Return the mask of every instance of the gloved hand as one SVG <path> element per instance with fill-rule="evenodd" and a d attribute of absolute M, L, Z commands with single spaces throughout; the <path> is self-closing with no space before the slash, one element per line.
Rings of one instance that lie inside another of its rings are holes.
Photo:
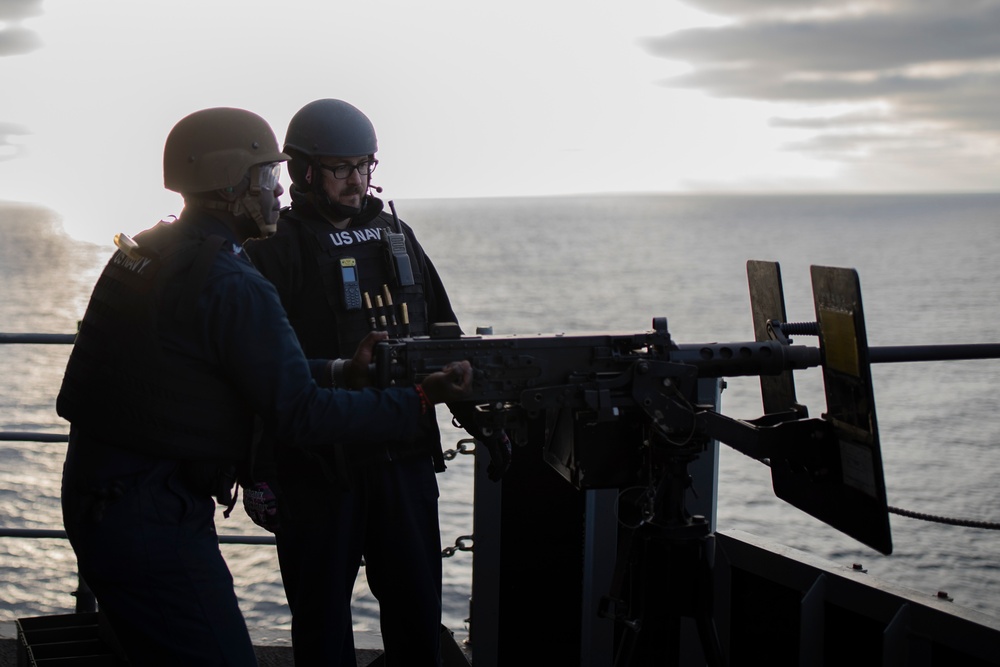
<path fill-rule="evenodd" d="M 265 482 L 255 482 L 248 485 L 243 486 L 243 503 L 245 511 L 255 524 L 273 533 L 279 529 L 279 518 L 277 510 L 277 499 L 269 485 Z"/>
<path fill-rule="evenodd" d="M 510 466 L 512 457 L 512 444 L 505 431 L 501 429 L 487 431 L 477 424 L 475 417 L 475 406 L 468 403 L 449 403 L 448 405 L 453 415 L 452 424 L 458 428 L 462 428 L 480 443 L 485 446 L 490 455 L 490 462 L 487 470 L 489 478 L 493 481 L 499 481 Z"/>
<path fill-rule="evenodd" d="M 499 430 L 488 436 L 484 436 L 476 439 L 485 445 L 490 455 L 490 462 L 487 470 L 490 480 L 495 482 L 500 480 L 505 472 L 509 469 L 512 456 L 512 443 L 504 430 Z"/>

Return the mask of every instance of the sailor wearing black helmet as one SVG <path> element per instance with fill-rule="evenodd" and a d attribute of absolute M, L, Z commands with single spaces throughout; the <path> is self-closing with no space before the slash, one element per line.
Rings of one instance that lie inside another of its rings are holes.
<path fill-rule="evenodd" d="M 321 664 L 354 664 L 351 604 L 355 581 L 363 558 L 370 589 L 379 602 L 381 631 L 387 664 L 434 667 L 440 663 L 441 549 L 435 471 L 445 470 L 439 433 L 428 431 L 410 436 L 381 452 L 370 449 L 353 457 L 351 478 L 333 483 L 324 456 L 279 449 L 273 470 L 258 469 L 258 477 L 275 493 L 280 524 L 276 534 L 282 576 L 292 616 L 292 640 L 296 659 Z M 246 250 L 262 273 L 274 283 L 307 355 L 341 357 L 375 328 L 394 336 L 427 334 L 431 322 L 458 322 L 440 276 L 408 225 L 398 218 L 391 201 L 387 212 L 370 179 L 378 163 L 376 134 L 370 119 L 353 105 L 339 99 L 319 99 L 303 106 L 289 122 L 283 150 L 290 155 L 291 207 L 283 210 L 275 236 L 249 244 Z"/>
<path fill-rule="evenodd" d="M 272 229 L 279 213 L 279 165 L 287 159 L 266 121 L 247 110 L 216 107 L 196 112 L 179 121 L 168 135 L 164 151 L 164 184 L 185 197 L 184 209 L 177 221 L 161 223 L 131 239 L 123 234 L 116 239 L 118 247 L 95 286 L 72 351 L 57 400 L 57 412 L 71 424 L 62 488 L 64 523 L 84 580 L 92 589 L 130 665 L 256 665 L 256 659 L 228 569 L 219 549 L 214 519 L 217 503 L 233 506 L 234 467 L 250 460 L 255 417 L 286 446 L 328 448 L 335 462 L 351 456 L 343 448 L 397 440 L 425 429 L 435 430 L 432 404 L 464 395 L 472 374 L 467 362 L 452 364 L 416 389 L 337 391 L 330 389 L 332 360 L 306 361 L 272 285 L 253 268 L 242 252 L 242 242 Z M 379 336 L 372 335 L 342 367 L 360 383 Z"/>

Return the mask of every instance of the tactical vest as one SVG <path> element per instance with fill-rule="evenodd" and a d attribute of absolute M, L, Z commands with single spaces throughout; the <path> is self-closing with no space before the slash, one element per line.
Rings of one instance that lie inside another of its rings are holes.
<path fill-rule="evenodd" d="M 363 224 L 339 230 L 324 222 L 299 216 L 293 209 L 283 215 L 292 221 L 290 228 L 298 242 L 304 283 L 292 294 L 282 295 L 286 312 L 307 358 L 350 358 L 365 335 L 373 329 L 387 330 L 391 337 L 426 335 L 429 329 L 423 274 L 412 241 L 402 228 L 391 229 L 392 219 L 383 213 Z M 427 425 L 424 437 L 395 448 L 394 457 L 430 455 L 438 472 L 445 468 L 436 421 Z M 360 466 L 376 461 L 388 460 L 387 448 L 372 447 L 354 456 L 352 464 Z M 403 303 L 408 315 L 408 327 L 403 320 Z M 391 306 L 384 295 L 387 289 L 391 300 Z M 328 308 L 318 309 L 316 304 L 325 304 Z"/>
<path fill-rule="evenodd" d="M 57 413 L 90 436 L 145 456 L 195 461 L 239 461 L 247 455 L 253 415 L 218 368 L 197 367 L 164 358 L 159 336 L 161 317 L 180 329 L 178 334 L 194 337 L 197 325 L 194 317 L 198 298 L 224 239 L 215 236 L 204 239 L 182 238 L 167 225 L 160 225 L 138 236 L 140 254 L 115 251 L 97 282 L 76 338 L 57 399 Z M 169 287 L 168 303 L 176 304 L 172 311 L 159 306 Z"/>
<path fill-rule="evenodd" d="M 330 348 L 329 336 L 337 336 L 338 349 L 335 356 L 350 357 L 363 337 L 371 330 L 387 330 L 391 337 L 427 334 L 427 306 L 423 289 L 423 277 L 409 236 L 385 226 L 390 221 L 382 214 L 363 226 L 339 230 L 325 223 L 303 219 L 290 212 L 288 216 L 295 220 L 303 247 L 303 262 L 312 263 L 319 276 L 321 285 L 304 284 L 301 304 L 327 303 L 333 326 L 321 325 L 324 318 L 315 313 L 302 312 L 309 306 L 288 305 L 288 314 L 308 357 L 328 356 Z M 322 288 L 322 299 L 309 297 L 309 292 Z"/>

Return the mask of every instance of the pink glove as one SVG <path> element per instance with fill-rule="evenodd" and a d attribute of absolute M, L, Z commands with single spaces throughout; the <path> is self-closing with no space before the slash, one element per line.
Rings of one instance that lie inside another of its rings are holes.
<path fill-rule="evenodd" d="M 266 482 L 256 482 L 243 487 L 243 503 L 245 511 L 254 523 L 273 533 L 279 528 L 279 518 L 277 510 L 277 500 L 272 490 Z"/>

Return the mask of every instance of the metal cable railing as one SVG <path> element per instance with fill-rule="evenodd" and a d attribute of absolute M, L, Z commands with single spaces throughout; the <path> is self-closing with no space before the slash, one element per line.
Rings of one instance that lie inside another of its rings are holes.
<path fill-rule="evenodd" d="M 55 529 L 15 528 L 0 526 L 0 538 L 43 539 L 68 539 L 65 530 Z M 68 435 L 24 432 L 0 432 L 0 441 L 47 442 L 68 442 Z M 75 611 L 79 613 L 93 612 L 97 610 L 96 598 L 84 580 L 80 576 L 77 589 L 71 594 L 76 598 Z M 274 535 L 242 535 L 218 534 L 220 544 L 267 545 L 275 545 Z"/>
<path fill-rule="evenodd" d="M 68 434 L 55 434 L 18 431 L 1 431 L 0 436 L 0 441 L 33 442 L 68 442 Z M 66 539 L 67 535 L 64 530 L 46 529 L 13 528 L 0 526 L 0 537 L 37 538 L 53 538 Z M 219 540 L 221 544 L 275 545 L 274 535 L 253 535 L 219 534 Z M 0 337 L 6 335 L 0 333 Z"/>
<path fill-rule="evenodd" d="M 72 344 L 75 340 L 75 334 L 15 333 L 0 332 L 0 344 Z M 61 434 L 20 431 L 0 431 L 0 441 L 27 442 L 68 442 L 68 434 Z M 0 537 L 43 538 L 67 538 L 64 530 L 12 528 L 0 526 Z M 247 544 L 254 545 L 275 543 L 273 535 L 260 536 L 250 535 L 227 535 L 219 534 L 220 543 L 231 544 Z"/>

